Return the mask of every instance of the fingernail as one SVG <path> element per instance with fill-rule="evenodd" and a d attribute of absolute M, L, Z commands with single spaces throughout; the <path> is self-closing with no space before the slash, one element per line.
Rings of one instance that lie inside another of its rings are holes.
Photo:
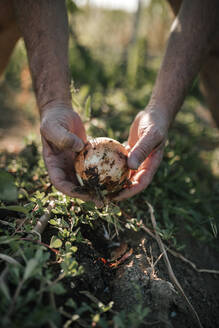
<path fill-rule="evenodd" d="M 74 151 L 79 152 L 84 148 L 84 143 L 80 140 L 79 140 L 76 147 L 74 147 Z"/>
<path fill-rule="evenodd" d="M 128 159 L 128 167 L 134 170 L 137 170 L 141 163 L 140 163 L 136 157 L 132 156 L 131 155 Z"/>

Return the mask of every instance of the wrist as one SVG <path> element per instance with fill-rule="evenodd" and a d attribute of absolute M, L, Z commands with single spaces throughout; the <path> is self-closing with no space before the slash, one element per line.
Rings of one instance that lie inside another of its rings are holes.
<path fill-rule="evenodd" d="M 164 132 L 166 134 L 173 120 L 173 119 L 169 110 L 162 104 L 157 103 L 153 102 L 150 101 L 144 111 L 146 112 L 149 117 L 150 123 L 160 127 Z"/>
<path fill-rule="evenodd" d="M 54 99 L 53 99 L 40 106 L 39 109 L 41 120 L 45 115 L 46 113 L 56 111 L 57 109 L 63 111 L 63 110 L 66 111 L 66 110 L 73 111 L 72 107 L 71 102 L 70 100 Z"/>

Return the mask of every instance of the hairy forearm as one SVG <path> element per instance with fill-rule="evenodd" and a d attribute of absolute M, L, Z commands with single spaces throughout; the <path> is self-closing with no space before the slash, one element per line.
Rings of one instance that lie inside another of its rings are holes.
<path fill-rule="evenodd" d="M 170 124 L 183 102 L 186 94 L 193 80 L 198 73 L 202 64 L 205 59 L 216 36 L 219 31 L 219 4 L 218 0 L 191 0 L 184 0 L 177 17 L 173 24 L 168 42 L 166 51 L 163 60 L 155 85 L 149 105 L 149 107 L 161 108 Z"/>
<path fill-rule="evenodd" d="M 69 79 L 68 58 L 68 23 L 66 9 L 64 0 L 14 0 L 14 4 L 18 23 L 26 46 L 33 83 L 38 105 L 41 112 L 49 105 L 55 103 L 70 105 Z"/>

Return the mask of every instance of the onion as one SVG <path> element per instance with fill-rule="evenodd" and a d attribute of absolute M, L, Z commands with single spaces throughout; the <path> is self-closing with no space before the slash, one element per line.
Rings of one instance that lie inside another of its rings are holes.
<path fill-rule="evenodd" d="M 108 195 L 117 192 L 121 190 L 128 179 L 130 171 L 127 165 L 127 158 L 128 152 L 124 146 L 117 141 L 109 138 L 100 137 L 91 140 L 85 145 L 84 149 L 80 152 L 76 158 L 75 163 L 75 168 L 77 177 L 79 182 L 81 186 L 84 186 L 89 193 L 96 193 L 101 191 L 101 194 Z"/>

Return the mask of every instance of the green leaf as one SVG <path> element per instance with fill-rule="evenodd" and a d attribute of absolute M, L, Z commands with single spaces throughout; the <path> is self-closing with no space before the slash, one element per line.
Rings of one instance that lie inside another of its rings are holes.
<path fill-rule="evenodd" d="M 98 313 L 94 315 L 92 319 L 92 321 L 96 323 L 99 322 L 100 318 L 100 314 Z"/>
<path fill-rule="evenodd" d="M 15 201 L 17 200 L 18 194 L 17 188 L 14 183 L 14 179 L 13 176 L 6 171 L 1 169 L 0 172 L 0 200 L 7 201 L 11 201 L 9 202 Z"/>
<path fill-rule="evenodd" d="M 75 300 L 74 302 L 72 298 L 69 298 L 65 303 L 65 305 L 71 307 L 75 309 L 77 308 L 77 304 L 76 306 Z"/>
<path fill-rule="evenodd" d="M 60 295 L 65 294 L 66 290 L 65 289 L 61 283 L 58 283 L 51 285 L 49 288 L 50 291 L 58 295 Z"/>
<path fill-rule="evenodd" d="M 22 213 L 27 214 L 29 212 L 28 208 L 22 207 L 24 206 L 15 205 L 12 205 L 8 206 L 0 207 L 0 211 L 2 209 L 6 209 L 10 211 L 13 211 Z"/>
<path fill-rule="evenodd" d="M 73 107 L 75 107 L 80 110 L 81 110 L 81 105 L 80 104 L 74 95 L 72 97 L 72 103 Z"/>
<path fill-rule="evenodd" d="M 3 225 L 8 226 L 14 228 L 15 228 L 16 224 L 15 222 L 11 223 L 7 221 L 1 220 L 0 219 L 0 223 Z M 0 213 L 1 215 L 1 210 Z"/>
<path fill-rule="evenodd" d="M 71 13 L 76 13 L 74 12 L 78 11 L 78 7 L 77 6 L 73 0 L 67 0 L 67 4 L 66 2 L 67 6 L 67 10 Z"/>
<path fill-rule="evenodd" d="M 50 247 L 53 248 L 60 248 L 62 245 L 62 241 L 58 238 L 56 236 L 52 236 L 50 243 Z"/>
<path fill-rule="evenodd" d="M 91 115 L 91 98 L 89 95 L 85 103 L 85 117 L 88 119 L 90 119 Z"/>
<path fill-rule="evenodd" d="M 7 299 L 7 300 L 11 301 L 11 298 L 9 290 L 7 285 L 1 278 L 0 283 L 0 288 L 3 293 Z"/>
<path fill-rule="evenodd" d="M 54 219 L 50 219 L 49 222 L 51 225 L 57 225 L 59 223 Z"/>
<path fill-rule="evenodd" d="M 70 249 L 71 251 L 75 253 L 76 251 L 77 253 L 78 248 L 76 246 L 72 246 Z"/>
<path fill-rule="evenodd" d="M 29 278 L 30 278 L 33 273 L 35 269 L 38 265 L 38 261 L 37 260 L 33 258 L 34 259 L 30 259 L 27 263 L 25 270 L 23 279 L 26 280 Z"/>
<path fill-rule="evenodd" d="M 11 243 L 15 241 L 17 241 L 17 237 L 11 237 L 5 236 L 1 236 L 0 239 L 0 244 L 7 244 Z"/>
<path fill-rule="evenodd" d="M 5 254 L 0 253 L 0 259 L 1 259 L 11 264 L 21 266 L 21 264 L 16 260 L 10 256 L 9 256 Z"/>

